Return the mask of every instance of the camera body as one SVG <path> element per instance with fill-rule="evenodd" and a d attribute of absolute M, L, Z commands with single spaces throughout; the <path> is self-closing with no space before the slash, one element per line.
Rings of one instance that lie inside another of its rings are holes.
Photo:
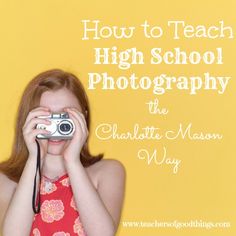
<path fill-rule="evenodd" d="M 36 125 L 36 129 L 43 129 L 47 130 L 51 132 L 50 134 L 38 134 L 36 137 L 39 139 L 51 139 L 49 138 L 56 139 L 72 139 L 75 130 L 75 126 L 73 121 L 69 118 L 69 114 L 67 112 L 64 112 L 60 113 L 52 113 L 51 115 L 47 116 L 38 116 L 38 118 L 40 118 L 47 119 L 51 121 L 51 124 L 48 125 L 44 124 L 38 124 Z"/>

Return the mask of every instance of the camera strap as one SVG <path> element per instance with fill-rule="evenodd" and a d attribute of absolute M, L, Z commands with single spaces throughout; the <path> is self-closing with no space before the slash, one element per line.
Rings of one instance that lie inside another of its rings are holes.
<path fill-rule="evenodd" d="M 40 146 L 37 139 L 35 139 L 37 146 L 37 160 L 35 176 L 34 180 L 33 195 L 32 200 L 32 204 L 33 210 L 35 214 L 40 212 L 40 199 L 41 201 L 40 194 L 41 178 L 41 172 L 40 155 L 41 157 L 40 152 Z M 38 187 L 39 191 L 38 198 L 38 202 L 37 206 L 38 204 L 37 210 L 35 204 L 37 193 L 36 195 L 37 191 L 36 188 L 37 172 L 39 172 L 39 183 Z"/>

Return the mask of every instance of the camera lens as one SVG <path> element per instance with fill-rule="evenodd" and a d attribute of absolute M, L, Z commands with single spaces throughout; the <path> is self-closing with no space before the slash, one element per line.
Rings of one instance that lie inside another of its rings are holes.
<path fill-rule="evenodd" d="M 60 127 L 61 131 L 64 132 L 68 132 L 70 130 L 71 126 L 68 124 L 61 124 Z"/>
<path fill-rule="evenodd" d="M 73 128 L 72 124 L 70 123 L 72 122 L 66 121 L 62 121 L 59 125 L 59 132 L 62 134 L 68 134 L 72 132 Z"/>

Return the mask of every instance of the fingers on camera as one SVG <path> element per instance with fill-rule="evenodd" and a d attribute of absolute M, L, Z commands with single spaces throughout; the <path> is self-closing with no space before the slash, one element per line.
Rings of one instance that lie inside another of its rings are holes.
<path fill-rule="evenodd" d="M 36 108 L 30 111 L 26 119 L 26 120 L 25 124 L 26 123 L 32 119 L 33 118 L 43 115 L 50 115 L 50 112 L 48 108 L 41 107 L 37 107 L 39 108 Z"/>
<path fill-rule="evenodd" d="M 23 128 L 23 130 L 33 131 L 31 130 L 34 129 L 35 129 L 37 124 L 41 124 L 50 125 L 51 123 L 50 121 L 45 119 L 39 118 L 32 118 L 31 120 L 27 122 Z"/>

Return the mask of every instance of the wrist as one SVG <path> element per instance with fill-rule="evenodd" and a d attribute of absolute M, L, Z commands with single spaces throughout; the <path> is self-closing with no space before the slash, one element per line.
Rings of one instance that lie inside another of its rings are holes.
<path fill-rule="evenodd" d="M 27 162 L 33 163 L 35 166 L 37 162 L 37 154 L 31 154 L 31 152 L 28 156 Z M 40 160 L 40 167 L 42 168 L 44 161 L 44 159 L 41 155 Z"/>
<path fill-rule="evenodd" d="M 73 158 L 67 158 L 65 155 L 64 159 L 65 167 L 68 169 L 70 169 L 74 167 L 78 168 L 76 167 L 81 166 L 82 166 L 82 164 L 80 160 L 80 157 L 77 157 L 77 156 Z"/>

